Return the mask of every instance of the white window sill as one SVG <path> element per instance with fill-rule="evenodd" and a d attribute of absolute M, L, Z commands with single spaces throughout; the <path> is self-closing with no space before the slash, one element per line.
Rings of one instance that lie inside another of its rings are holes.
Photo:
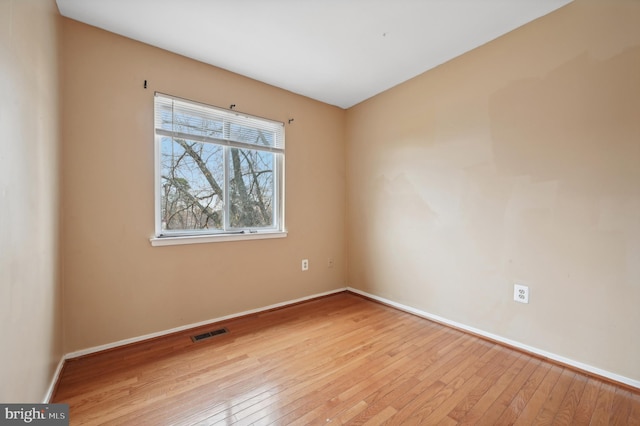
<path fill-rule="evenodd" d="M 272 232 L 263 232 L 240 234 L 203 235 L 154 237 L 150 238 L 151 246 L 181 245 L 188 244 L 211 243 L 219 242 L 238 241 L 264 239 L 283 238 L 287 236 L 287 231 L 276 231 Z"/>

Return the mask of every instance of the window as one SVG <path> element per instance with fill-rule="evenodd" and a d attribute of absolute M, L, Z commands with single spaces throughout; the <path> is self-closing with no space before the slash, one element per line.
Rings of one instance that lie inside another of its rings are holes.
<path fill-rule="evenodd" d="M 283 189 L 284 165 L 284 124 L 157 93 L 155 99 L 156 201 L 156 238 L 152 239 L 153 245 L 163 245 L 159 240 L 168 237 L 219 237 L 206 240 L 253 238 L 284 233 Z M 182 242 L 203 242 L 202 239 L 185 238 Z"/>

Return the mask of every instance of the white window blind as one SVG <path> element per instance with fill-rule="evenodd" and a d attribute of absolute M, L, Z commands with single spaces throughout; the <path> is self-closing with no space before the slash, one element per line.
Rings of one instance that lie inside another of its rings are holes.
<path fill-rule="evenodd" d="M 256 150 L 284 153 L 284 123 L 247 115 L 216 107 L 183 100 L 168 95 L 156 93 L 155 124 L 156 134 L 164 136 L 194 140 Z"/>

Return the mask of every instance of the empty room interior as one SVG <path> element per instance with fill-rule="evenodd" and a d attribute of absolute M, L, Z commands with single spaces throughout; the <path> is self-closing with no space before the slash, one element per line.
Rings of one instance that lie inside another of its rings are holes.
<path fill-rule="evenodd" d="M 0 122 L 5 131 L 0 152 L 0 326 L 2 336 L 0 403 L 68 403 L 73 424 L 640 424 L 640 2 L 636 0 L 585 0 L 421 2 L 413 1 L 245 2 L 58 0 L 0 0 Z"/>

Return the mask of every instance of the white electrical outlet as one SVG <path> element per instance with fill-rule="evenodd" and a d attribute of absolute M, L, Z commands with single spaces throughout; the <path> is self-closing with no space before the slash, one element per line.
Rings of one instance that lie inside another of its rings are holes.
<path fill-rule="evenodd" d="M 309 263 L 308 259 L 303 259 L 301 265 L 302 272 L 303 271 L 307 271 L 309 268 Z"/>
<path fill-rule="evenodd" d="M 529 289 L 527 286 L 515 284 L 514 287 L 514 301 L 522 303 L 529 303 Z"/>

